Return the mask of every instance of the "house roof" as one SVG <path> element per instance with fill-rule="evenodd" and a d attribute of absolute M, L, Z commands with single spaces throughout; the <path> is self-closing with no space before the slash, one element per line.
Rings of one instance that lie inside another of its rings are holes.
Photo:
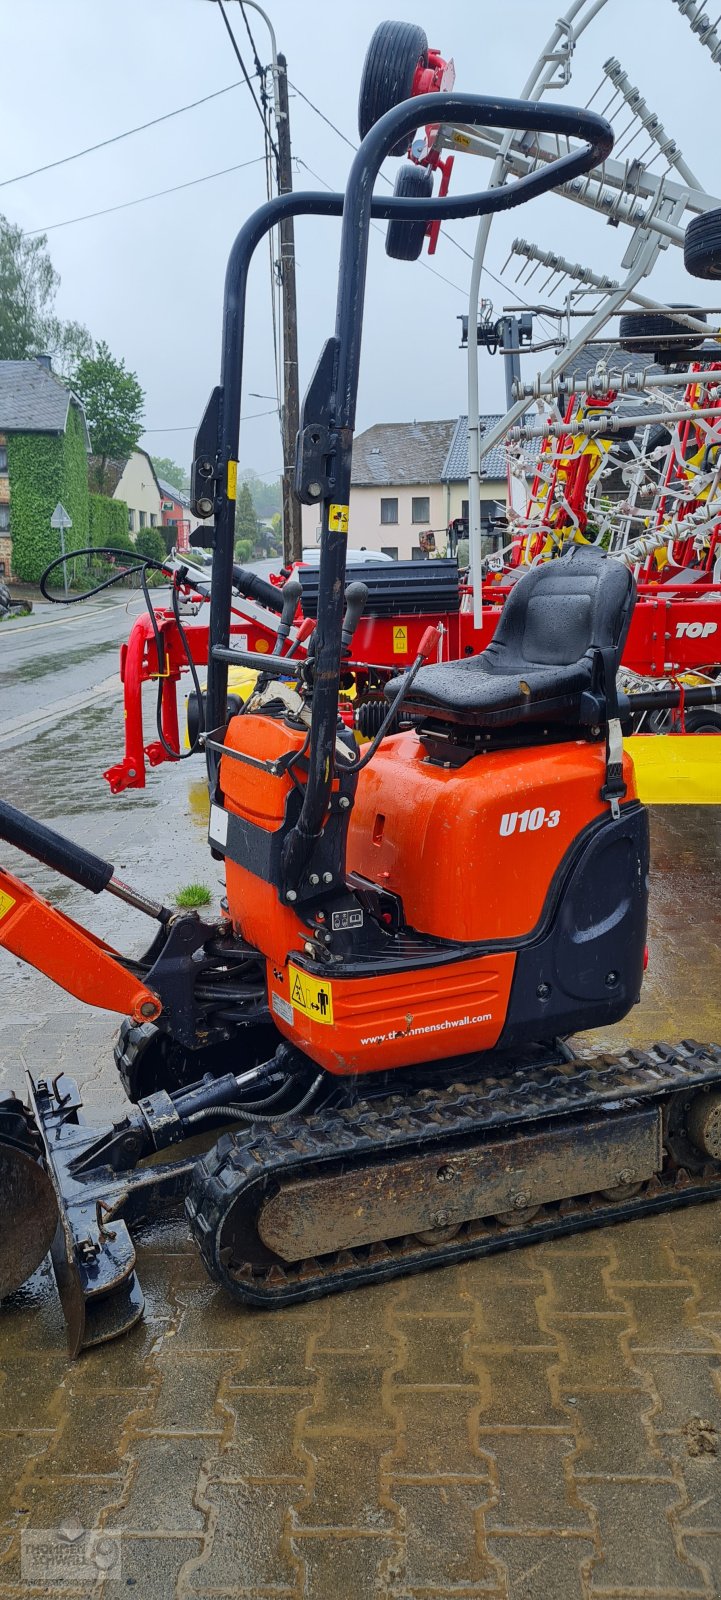
<path fill-rule="evenodd" d="M 85 438 L 86 450 L 91 450 L 85 416 L 81 402 L 69 387 L 45 365 L 33 359 L 28 360 L 0 360 L 0 431 L 9 432 L 63 434 L 66 429 L 70 404 L 76 406 L 81 416 Z"/>
<path fill-rule="evenodd" d="M 456 425 L 455 418 L 444 421 L 376 424 L 357 436 L 353 442 L 352 486 L 385 486 L 406 483 L 410 485 L 433 484 L 441 481 L 443 466 Z"/>
<path fill-rule="evenodd" d="M 469 472 L 468 453 L 468 415 L 461 415 L 457 421 L 442 470 L 441 476 L 443 481 L 463 481 L 468 479 Z M 507 473 L 506 451 L 503 445 L 496 445 L 491 451 L 481 455 L 480 470 L 481 478 L 487 480 L 505 480 Z M 487 414 L 479 417 L 481 428 L 481 443 L 484 433 L 501 420 L 500 414 Z"/>
<path fill-rule="evenodd" d="M 132 453 L 124 458 L 109 458 L 106 462 L 104 476 L 103 492 L 114 498 L 121 479 L 130 459 L 135 455 L 143 456 L 147 462 L 159 493 L 162 499 L 162 488 L 151 459 L 148 453 L 139 446 Z M 92 461 L 97 462 L 98 458 L 93 456 Z M 178 493 L 174 489 L 173 494 Z"/>
<path fill-rule="evenodd" d="M 173 499 L 184 508 L 189 508 L 190 503 L 189 496 L 184 491 L 178 490 L 176 486 L 163 479 L 158 477 L 157 481 L 164 497 Z"/>

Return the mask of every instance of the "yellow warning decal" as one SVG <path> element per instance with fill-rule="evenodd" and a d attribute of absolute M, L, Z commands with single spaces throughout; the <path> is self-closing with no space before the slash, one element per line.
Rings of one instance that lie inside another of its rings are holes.
<path fill-rule="evenodd" d="M 288 971 L 290 988 L 290 1002 L 293 1007 L 301 1012 L 313 1022 L 332 1025 L 333 1021 L 332 987 L 328 981 L 317 979 L 289 963 Z"/>
<path fill-rule="evenodd" d="M 0 919 L 6 915 L 16 903 L 15 899 L 8 894 L 0 890 Z"/>
<path fill-rule="evenodd" d="M 462 148 L 469 148 L 471 144 L 471 140 L 470 137 L 457 130 L 453 134 L 453 140 L 454 144 Z"/>
<path fill-rule="evenodd" d="M 408 649 L 407 627 L 398 625 L 393 628 L 393 652 L 396 653 L 406 654 Z"/>
<path fill-rule="evenodd" d="M 348 533 L 349 515 L 349 505 L 334 504 L 329 505 L 329 528 L 343 533 Z"/>
<path fill-rule="evenodd" d="M 238 463 L 234 460 L 229 460 L 227 467 L 227 497 L 231 500 L 236 500 L 237 496 L 237 479 Z"/>

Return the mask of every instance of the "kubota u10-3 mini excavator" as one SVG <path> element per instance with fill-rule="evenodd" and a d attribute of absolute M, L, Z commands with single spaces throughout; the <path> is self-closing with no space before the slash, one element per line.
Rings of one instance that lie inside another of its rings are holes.
<path fill-rule="evenodd" d="M 0 836 L 96 892 L 109 890 L 157 919 L 157 933 L 143 961 L 124 960 L 6 872 L 0 872 L 0 942 L 86 1002 L 127 1012 L 116 1054 L 129 1102 L 125 1116 L 103 1128 L 85 1123 L 73 1081 L 29 1081 L 30 1107 L 11 1094 L 0 1100 L 0 1294 L 18 1287 L 51 1249 L 73 1353 L 127 1329 L 143 1312 L 129 1224 L 181 1196 L 208 1271 L 243 1304 L 279 1305 L 721 1193 L 721 1048 L 688 1043 L 593 1059 L 575 1057 L 566 1036 L 622 1018 L 638 998 L 644 964 L 648 860 L 647 822 L 622 745 L 616 671 L 635 597 L 630 572 L 595 549 L 581 547 L 533 569 L 514 586 L 491 645 L 477 657 L 431 665 L 438 638 L 429 628 L 410 671 L 389 685 L 387 722 L 362 754 L 338 714 L 339 677 L 365 597 L 359 583 L 344 592 L 349 486 L 370 216 L 408 222 L 503 210 L 587 170 L 612 148 L 609 125 L 590 111 L 440 92 L 390 107 L 367 133 L 353 163 L 345 196 L 285 195 L 265 205 L 241 229 L 230 256 L 225 289 L 222 372 L 196 439 L 192 497 L 214 551 L 205 728 L 212 854 L 226 863 L 227 911 L 217 924 L 153 904 L 117 879 L 112 866 L 3 803 Z M 245 290 L 252 250 L 282 215 L 343 213 L 336 332 L 324 347 L 305 399 L 297 456 L 297 494 L 323 509 L 318 617 L 314 635 L 288 640 L 298 592 L 290 585 L 277 645 L 241 714 L 227 715 L 227 664 L 259 665 L 229 644 Z M 488 125 L 558 134 L 569 153 L 509 186 L 458 199 L 373 199 L 373 184 L 384 156 L 422 121 L 469 127 Z M 230 1125 L 200 1157 L 189 1138 Z M 148 1159 L 176 1145 L 176 1159 Z"/>

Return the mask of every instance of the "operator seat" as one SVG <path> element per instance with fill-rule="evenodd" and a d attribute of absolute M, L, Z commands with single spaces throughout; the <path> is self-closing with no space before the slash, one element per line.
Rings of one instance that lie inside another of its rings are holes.
<path fill-rule="evenodd" d="M 631 571 L 596 547 L 573 546 L 563 555 L 531 567 L 517 582 L 506 600 L 492 641 L 479 655 L 419 669 L 402 712 L 424 717 L 424 724 L 458 724 L 480 729 L 543 722 L 588 726 L 605 720 L 606 686 L 615 680 L 636 597 Z M 392 679 L 385 692 L 389 701 L 395 697 L 403 679 Z"/>

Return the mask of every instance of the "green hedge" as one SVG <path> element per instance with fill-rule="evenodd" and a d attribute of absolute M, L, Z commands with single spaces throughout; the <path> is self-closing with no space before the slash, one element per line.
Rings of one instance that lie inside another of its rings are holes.
<path fill-rule="evenodd" d="M 128 510 L 126 502 L 91 492 L 89 496 L 89 544 L 97 547 L 102 545 L 130 547 L 128 535 Z"/>
<path fill-rule="evenodd" d="M 66 432 L 61 436 L 42 434 L 7 434 L 13 572 L 20 581 L 36 583 L 46 566 L 60 554 L 60 535 L 50 528 L 50 519 L 57 503 L 62 502 L 72 519 L 73 526 L 66 534 L 66 548 L 82 547 L 89 543 L 89 502 L 86 453 L 82 423 L 77 407 L 70 406 Z"/>

